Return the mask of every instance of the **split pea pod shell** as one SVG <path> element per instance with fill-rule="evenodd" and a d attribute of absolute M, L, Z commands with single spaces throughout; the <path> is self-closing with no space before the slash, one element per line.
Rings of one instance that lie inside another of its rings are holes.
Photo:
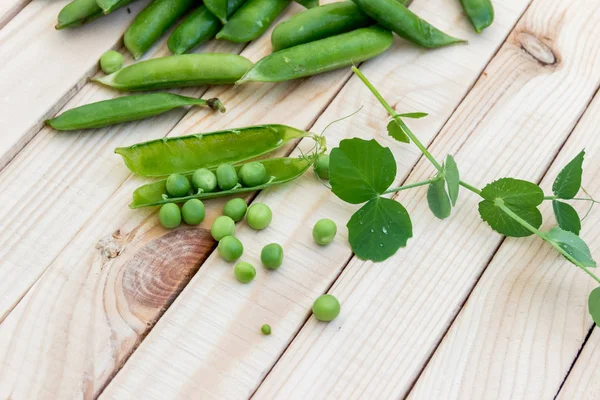
<path fill-rule="evenodd" d="M 125 122 L 133 121 L 151 117 L 168 111 L 178 107 L 189 106 L 201 106 L 210 107 L 224 112 L 224 108 L 218 99 L 212 99 L 206 100 L 182 96 L 169 93 L 153 93 L 147 94 L 125 96 L 93 103 L 71 109 L 52 119 L 46 121 L 46 124 L 55 129 L 63 131 L 103 127 Z"/>
<path fill-rule="evenodd" d="M 195 0 L 155 0 L 138 14 L 125 33 L 124 38 L 125 47 L 129 50 L 135 59 L 140 58 L 162 35 L 168 29 L 195 4 Z"/>
<path fill-rule="evenodd" d="M 136 189 L 133 194 L 133 200 L 129 207 L 136 208 L 161 205 L 167 203 L 181 203 L 193 199 L 198 199 L 203 200 L 221 197 L 231 196 L 263 189 L 285 183 L 293 180 L 304 174 L 313 163 L 312 157 L 302 157 L 300 158 L 276 158 L 258 161 L 263 165 L 270 179 L 267 183 L 259 186 L 251 187 L 240 187 L 225 191 L 198 193 L 183 197 L 175 198 L 170 198 L 166 197 L 166 179 L 144 185 Z M 191 181 L 192 174 L 185 175 Z M 242 165 L 237 165 L 236 170 L 238 172 Z"/>
<path fill-rule="evenodd" d="M 208 84 L 228 84 L 233 83 L 242 77 L 253 65 L 251 61 L 239 55 L 223 53 L 204 53 L 200 54 L 190 54 L 178 55 L 146 60 L 126 67 L 112 74 L 91 80 L 119 90 L 137 91 L 190 86 L 198 86 Z"/>
<path fill-rule="evenodd" d="M 134 173 L 145 176 L 164 176 L 174 173 L 191 173 L 200 168 L 215 168 L 221 164 L 228 163 L 236 163 L 262 155 L 275 150 L 291 140 L 312 135 L 307 132 L 283 125 L 261 125 L 256 126 L 209 133 L 160 139 L 115 149 L 115 153 L 120 154 L 128 168 Z"/>
<path fill-rule="evenodd" d="M 305 77 L 358 63 L 376 56 L 389 48 L 394 41 L 391 32 L 378 26 L 359 29 L 346 33 L 278 51 L 258 61 L 253 68 L 249 70 L 237 84 L 251 81 L 276 82 Z"/>
<path fill-rule="evenodd" d="M 57 23 L 55 28 L 59 30 L 65 28 L 79 26 L 103 15 L 102 9 L 97 5 L 96 0 L 74 0 L 66 5 L 59 13 Z"/>
<path fill-rule="evenodd" d="M 465 42 L 465 41 L 448 35 L 433 26 L 424 20 L 420 18 L 406 7 L 395 0 L 351 0 L 355 3 L 368 15 L 385 27 L 391 30 L 405 39 L 418 45 L 428 48 L 436 48 L 453 44 Z"/>
<path fill-rule="evenodd" d="M 494 19 L 494 9 L 490 0 L 461 0 L 462 6 L 467 16 L 477 33 L 481 33 L 486 28 L 492 24 Z"/>
<path fill-rule="evenodd" d="M 227 23 L 216 36 L 217 39 L 223 39 L 238 43 L 250 42 L 263 34 L 283 10 L 290 4 L 291 0 L 248 0 L 233 14 Z"/>

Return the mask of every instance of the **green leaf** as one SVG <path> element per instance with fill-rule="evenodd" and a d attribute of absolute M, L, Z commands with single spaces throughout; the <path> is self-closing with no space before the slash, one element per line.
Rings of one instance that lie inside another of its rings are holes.
<path fill-rule="evenodd" d="M 589 312 L 594 322 L 598 326 L 600 326 L 600 287 L 593 289 L 588 298 L 588 306 Z"/>
<path fill-rule="evenodd" d="M 428 113 L 422 112 L 412 112 L 414 113 L 410 113 L 398 114 L 398 117 L 416 119 L 420 119 L 428 116 Z"/>
<path fill-rule="evenodd" d="M 586 267 L 596 267 L 596 263 L 593 259 L 589 248 L 585 242 L 578 236 L 571 232 L 565 231 L 558 227 L 554 227 L 550 231 L 546 233 L 546 240 L 557 245 L 579 263 Z"/>
<path fill-rule="evenodd" d="M 359 138 L 341 140 L 339 147 L 333 149 L 330 154 L 330 182 L 333 193 L 346 202 L 354 204 L 359 204 L 379 196 L 393 183 L 396 173 L 396 163 L 393 155 L 389 148 L 384 148 L 374 140 L 367 141 Z"/>
<path fill-rule="evenodd" d="M 379 197 L 369 201 L 353 215 L 347 224 L 350 244 L 354 252 L 359 258 L 378 262 L 386 259 L 395 254 L 398 249 L 406 246 L 408 239 L 412 237 L 412 226 L 409 214 L 401 204 L 391 199 Z"/>
<path fill-rule="evenodd" d="M 440 219 L 444 219 L 450 216 L 452 207 L 450 199 L 446 192 L 445 181 L 442 179 L 438 179 L 438 180 L 430 184 L 427 194 L 427 199 L 430 209 L 435 216 Z"/>
<path fill-rule="evenodd" d="M 581 151 L 578 155 L 565 166 L 560 172 L 554 181 L 552 189 L 554 194 L 559 198 L 564 199 L 571 199 L 575 197 L 579 191 L 581 186 L 583 172 L 582 167 L 585 155 L 585 151 Z"/>
<path fill-rule="evenodd" d="M 581 228 L 581 221 L 577 212 L 572 206 L 566 203 L 559 201 L 553 200 L 552 204 L 555 216 L 558 224 L 560 228 L 564 230 L 569 231 L 577 235 L 579 235 Z"/>
<path fill-rule="evenodd" d="M 410 140 L 408 136 L 404 131 L 399 122 L 393 119 L 391 120 L 390 120 L 387 126 L 388 135 L 392 137 L 396 140 L 403 143 L 410 143 Z"/>
<path fill-rule="evenodd" d="M 445 179 L 447 184 L 448 194 L 451 200 L 452 206 L 455 206 L 458 198 L 460 186 L 460 176 L 458 168 L 456 163 L 454 159 L 451 155 L 447 155 L 445 162 Z"/>
<path fill-rule="evenodd" d="M 519 222 L 510 216 L 497 206 L 497 202 L 500 201 L 509 209 L 531 225 L 536 228 L 540 227 L 542 223 L 542 216 L 537 206 L 543 202 L 544 196 L 542 189 L 537 185 L 527 181 L 510 178 L 503 178 L 485 186 L 482 191 L 481 195 L 485 200 L 479 203 L 479 211 L 481 218 L 489 224 L 496 231 L 507 236 L 516 237 L 525 237 L 534 234 Z"/>

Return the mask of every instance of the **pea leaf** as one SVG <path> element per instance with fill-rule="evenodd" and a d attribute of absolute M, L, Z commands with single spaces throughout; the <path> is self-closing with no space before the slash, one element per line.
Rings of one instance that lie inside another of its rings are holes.
<path fill-rule="evenodd" d="M 398 249 L 406 246 L 408 239 L 412 237 L 412 225 L 409 214 L 401 204 L 391 199 L 379 197 L 369 201 L 353 215 L 347 224 L 349 236 L 349 241 L 354 252 L 359 258 L 378 262 L 386 259 L 395 254 Z"/>
<path fill-rule="evenodd" d="M 346 202 L 354 204 L 359 204 L 379 196 L 393 183 L 396 173 L 396 163 L 393 155 L 389 148 L 384 148 L 374 140 L 367 141 L 359 138 L 342 140 L 337 148 L 332 149 L 330 156 L 330 182 L 333 193 Z"/>
<path fill-rule="evenodd" d="M 578 236 L 571 232 L 565 231 L 558 227 L 554 227 L 550 231 L 546 233 L 547 238 L 546 240 L 557 245 L 564 250 L 577 261 L 586 267 L 596 267 L 596 263 L 593 259 L 589 248 L 585 242 Z"/>
<path fill-rule="evenodd" d="M 585 155 L 585 151 L 582 151 L 563 168 L 557 176 L 553 184 L 552 191 L 558 198 L 565 199 L 571 199 L 576 196 L 580 189 L 582 180 L 582 174 L 583 172 L 582 167 Z"/>
<path fill-rule="evenodd" d="M 451 155 L 447 155 L 445 162 L 445 178 L 447 185 L 448 194 L 451 200 L 452 206 L 455 206 L 457 201 L 460 187 L 460 176 L 458 168 L 456 163 L 454 159 Z"/>
<path fill-rule="evenodd" d="M 554 200 L 552 204 L 556 220 L 560 228 L 564 230 L 569 231 L 577 235 L 579 235 L 581 228 L 581 221 L 577 212 L 572 206 L 564 202 Z"/>
<path fill-rule="evenodd" d="M 438 179 L 438 180 L 430 184 L 427 194 L 427 199 L 429 207 L 432 212 L 436 217 L 440 219 L 444 219 L 450 216 L 452 207 L 450 199 L 446 192 L 445 181 L 442 179 Z"/>
<path fill-rule="evenodd" d="M 394 119 L 389 121 L 387 127 L 388 135 L 392 137 L 396 140 L 403 143 L 410 143 L 410 139 L 403 129 L 398 121 Z"/>
<path fill-rule="evenodd" d="M 542 223 L 542 216 L 537 206 L 543 202 L 544 195 L 542 189 L 537 185 L 527 181 L 510 178 L 502 178 L 485 186 L 481 194 L 484 200 L 479 203 L 479 211 L 481 218 L 485 221 L 495 230 L 504 235 L 514 237 L 524 237 L 529 236 L 533 233 L 518 222 L 496 205 L 496 201 L 500 201 L 513 212 L 536 228 L 540 227 Z"/>
<path fill-rule="evenodd" d="M 398 114 L 399 117 L 415 119 L 420 119 L 425 117 L 428 116 L 428 113 L 422 112 L 415 112 L 411 113 L 408 113 Z"/>
<path fill-rule="evenodd" d="M 600 327 L 600 287 L 593 289 L 588 298 L 588 309 L 591 316 L 596 325 Z"/>

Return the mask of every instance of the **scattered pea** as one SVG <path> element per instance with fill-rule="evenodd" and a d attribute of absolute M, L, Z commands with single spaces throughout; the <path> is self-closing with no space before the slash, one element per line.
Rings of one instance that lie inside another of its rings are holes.
<path fill-rule="evenodd" d="M 266 335 L 270 335 L 272 331 L 270 325 L 266 324 L 264 324 L 263 326 L 262 324 L 261 330 L 262 334 Z"/>
<path fill-rule="evenodd" d="M 219 241 L 225 237 L 228 236 L 234 235 L 235 231 L 235 223 L 230 217 L 224 216 L 218 216 L 213 223 L 211 230 L 211 234 L 213 238 L 217 241 Z"/>
<path fill-rule="evenodd" d="M 267 245 L 262 249 L 261 254 L 261 260 L 264 266 L 268 269 L 274 270 L 280 267 L 283 261 L 284 252 L 282 246 L 276 243 L 272 243 Z"/>
<path fill-rule="evenodd" d="M 232 165 L 228 164 L 222 164 L 217 168 L 216 173 L 218 185 L 221 190 L 230 190 L 234 188 L 238 183 L 238 176 L 235 169 Z"/>
<path fill-rule="evenodd" d="M 200 189 L 204 192 L 212 192 L 216 189 L 217 185 L 217 178 L 215 174 L 211 171 L 204 168 L 202 168 L 195 171 L 192 177 L 192 183 L 196 189 Z"/>
<path fill-rule="evenodd" d="M 252 228 L 256 230 L 260 230 L 264 229 L 271 223 L 272 219 L 272 212 L 270 208 L 265 204 L 261 203 L 256 203 L 249 207 L 247 214 L 247 219 L 248 225 Z"/>
<path fill-rule="evenodd" d="M 332 295 L 328 294 L 324 294 L 317 298 L 313 304 L 312 309 L 314 315 L 318 320 L 326 322 L 332 321 L 334 319 L 339 315 L 341 308 L 340 304 L 336 297 Z"/>
<path fill-rule="evenodd" d="M 238 281 L 242 283 L 248 283 L 252 281 L 256 276 L 256 272 L 255 268 L 251 264 L 247 262 L 242 261 L 238 262 L 234 268 L 234 274 Z"/>
<path fill-rule="evenodd" d="M 250 162 L 242 166 L 239 171 L 239 176 L 244 186 L 249 187 L 253 187 L 261 185 L 267 182 L 268 179 L 266 170 L 263 164 L 259 162 Z"/>
<path fill-rule="evenodd" d="M 109 50 L 102 55 L 100 60 L 100 64 L 101 68 L 104 73 L 109 74 L 113 73 L 119 70 L 123 67 L 124 61 L 124 57 L 118 52 L 113 50 Z"/>
<path fill-rule="evenodd" d="M 329 155 L 321 154 L 318 158 L 315 167 L 315 171 L 320 178 L 326 180 L 330 179 L 329 178 Z"/>
<path fill-rule="evenodd" d="M 180 225 L 182 217 L 181 212 L 179 208 L 176 204 L 172 203 L 168 203 L 161 206 L 159 213 L 159 220 L 163 227 L 170 229 L 175 228 Z"/>
<path fill-rule="evenodd" d="M 337 232 L 337 227 L 334 221 L 325 218 L 320 220 L 314 225 L 312 233 L 315 241 L 317 243 L 320 245 L 326 245 L 332 242 Z"/>
<path fill-rule="evenodd" d="M 197 199 L 191 199 L 185 202 L 181 210 L 182 216 L 185 223 L 189 225 L 198 225 L 204 220 L 205 216 L 205 209 L 204 205 L 201 200 Z"/>
<path fill-rule="evenodd" d="M 241 221 L 245 215 L 247 210 L 247 204 L 243 199 L 239 198 L 234 198 L 236 199 L 229 200 L 225 205 L 222 213 L 237 222 Z"/>
<path fill-rule="evenodd" d="M 233 236 L 224 236 L 220 241 L 217 249 L 220 256 L 225 260 L 230 262 L 234 261 L 238 259 L 242 256 L 244 250 L 243 245 L 240 240 Z"/>
<path fill-rule="evenodd" d="M 187 178 L 180 174 L 171 174 L 166 181 L 166 189 L 168 194 L 174 197 L 182 197 L 188 195 L 190 188 L 190 184 Z"/>

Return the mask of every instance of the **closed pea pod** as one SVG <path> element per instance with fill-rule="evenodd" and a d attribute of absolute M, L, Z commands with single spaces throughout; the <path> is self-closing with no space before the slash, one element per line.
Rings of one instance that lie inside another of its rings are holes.
<path fill-rule="evenodd" d="M 93 103 L 71 109 L 52 119 L 46 121 L 46 124 L 58 130 L 73 130 L 104 127 L 120 123 L 138 120 L 151 117 L 179 107 L 188 106 L 206 106 L 223 112 L 224 108 L 218 99 L 212 99 L 206 100 L 188 97 L 167 93 L 154 93 L 149 94 L 125 96 Z"/>
<path fill-rule="evenodd" d="M 224 25 L 227 21 L 228 11 L 228 0 L 204 0 L 205 5 L 212 14 L 214 14 Z"/>
<path fill-rule="evenodd" d="M 461 0 L 461 3 L 464 10 L 474 29 L 477 33 L 481 33 L 486 28 L 492 24 L 494 19 L 494 9 L 491 0 Z"/>
<path fill-rule="evenodd" d="M 57 23 L 55 27 L 58 30 L 66 28 L 79 26 L 103 15 L 102 10 L 98 5 L 95 0 L 74 0 L 66 5 L 59 13 Z"/>
<path fill-rule="evenodd" d="M 119 90 L 133 91 L 206 85 L 207 84 L 232 84 L 245 74 L 253 65 L 251 61 L 239 55 L 222 53 L 205 53 L 201 54 L 189 54 L 170 56 L 147 60 L 128 66 L 112 74 L 91 80 Z"/>
<path fill-rule="evenodd" d="M 104 14 L 107 14 L 132 2 L 136 0 L 96 0 L 97 5 L 101 8 Z"/>
<path fill-rule="evenodd" d="M 378 26 L 373 26 L 338 35 L 275 52 L 257 62 L 255 66 L 247 72 L 237 84 L 251 81 L 276 82 L 305 77 L 325 72 L 358 63 L 378 55 L 386 50 L 391 46 L 393 39 L 391 32 Z"/>
<path fill-rule="evenodd" d="M 243 43 L 251 41 L 257 38 L 265 32 L 277 17 L 289 4 L 291 0 L 249 0 L 231 16 L 228 22 L 216 36 L 217 39 L 223 39 L 238 43 Z"/>

